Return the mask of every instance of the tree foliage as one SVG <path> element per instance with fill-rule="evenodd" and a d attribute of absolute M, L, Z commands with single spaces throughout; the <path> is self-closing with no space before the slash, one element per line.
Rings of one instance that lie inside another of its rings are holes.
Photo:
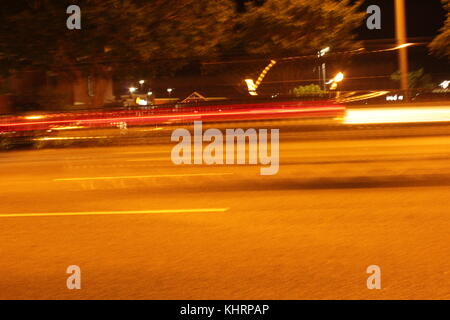
<path fill-rule="evenodd" d="M 446 56 L 450 59 L 450 0 L 442 0 L 444 7 L 447 11 L 447 18 L 443 27 L 440 34 L 436 37 L 430 45 L 430 48 L 433 53 L 440 56 Z"/>
<path fill-rule="evenodd" d="M 333 0 L 267 0 L 261 5 L 252 5 L 248 7 L 246 13 L 239 17 L 239 22 L 236 34 L 231 38 L 235 43 L 239 43 L 248 53 L 277 56 L 282 55 L 314 54 L 319 50 L 326 47 L 331 47 L 335 50 L 344 49 L 352 49 L 357 45 L 353 31 L 362 24 L 365 13 L 357 12 L 361 2 L 352 3 L 348 0 L 339 1 Z"/>
<path fill-rule="evenodd" d="M 16 0 L 11 6 L 7 6 L 0 14 L 0 72 L 31 67 L 40 67 L 46 70 L 69 70 L 74 66 L 87 66 L 91 69 L 102 71 L 107 67 L 115 72 L 156 74 L 176 70 L 190 61 L 215 58 L 228 54 L 253 54 L 271 57 L 283 55 L 315 54 L 319 49 L 328 46 L 338 49 L 352 49 L 355 45 L 353 31 L 363 21 L 364 13 L 357 13 L 358 4 L 348 0 L 268 0 L 248 7 L 244 13 L 238 13 L 232 0 L 21 0 Z M 82 9 L 82 30 L 68 30 L 66 26 L 66 8 L 74 3 Z"/>
<path fill-rule="evenodd" d="M 60 69 L 65 66 L 78 65 L 100 65 L 104 63 L 115 64 L 116 69 L 122 66 L 127 70 L 133 64 L 154 60 L 177 59 L 196 57 L 213 56 L 217 54 L 217 45 L 227 33 L 226 29 L 231 25 L 228 20 L 233 17 L 233 4 L 225 1 L 183 0 L 100 0 L 58 1 L 44 0 L 32 1 L 18 0 L 19 4 L 1 16 L 0 21 L 5 27 L 0 33 L 0 57 L 3 68 L 14 69 L 32 65 Z M 71 3 L 81 7 L 82 15 L 82 30 L 68 30 L 66 26 L 66 9 Z"/>
<path fill-rule="evenodd" d="M 308 84 L 310 85 L 299 86 L 295 88 L 292 90 L 292 94 L 296 97 L 315 96 L 319 96 L 325 93 L 325 91 L 323 91 L 319 85 L 315 84 Z"/>
<path fill-rule="evenodd" d="M 412 89 L 429 89 L 434 87 L 432 80 L 432 77 L 428 74 L 425 73 L 423 68 L 417 70 L 409 72 L 408 75 L 408 80 L 409 88 Z M 397 71 L 391 75 L 391 79 L 395 81 L 400 81 L 401 77 L 400 78 L 400 73 L 401 72 Z"/>

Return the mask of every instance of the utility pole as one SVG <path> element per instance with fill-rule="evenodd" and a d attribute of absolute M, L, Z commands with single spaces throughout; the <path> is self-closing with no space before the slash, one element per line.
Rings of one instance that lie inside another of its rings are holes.
<path fill-rule="evenodd" d="M 325 92 L 326 90 L 326 81 L 327 83 L 326 76 L 326 64 L 323 58 L 330 50 L 330 46 L 318 51 L 319 75 L 319 83 L 322 87 Z"/>
<path fill-rule="evenodd" d="M 408 68 L 408 49 L 406 45 L 407 41 L 406 22 L 405 4 L 405 0 L 395 0 L 396 16 L 396 31 L 397 45 L 400 46 L 399 53 L 400 78 L 401 80 L 401 89 L 404 93 L 405 101 L 409 101 Z"/>

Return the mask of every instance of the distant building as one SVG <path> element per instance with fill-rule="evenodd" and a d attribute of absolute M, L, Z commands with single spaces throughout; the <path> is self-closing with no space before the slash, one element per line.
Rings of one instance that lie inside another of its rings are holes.
<path fill-rule="evenodd" d="M 0 114 L 38 109 L 45 110 L 78 109 L 84 109 L 97 108 L 115 100 L 113 93 L 113 83 L 112 76 L 107 74 L 101 76 L 85 74 L 82 70 L 74 69 L 69 72 L 47 72 L 35 70 L 14 71 L 8 78 L 2 80 L 3 86 L 8 88 L 7 92 L 0 93 Z M 5 93 L 9 94 L 5 98 Z"/>

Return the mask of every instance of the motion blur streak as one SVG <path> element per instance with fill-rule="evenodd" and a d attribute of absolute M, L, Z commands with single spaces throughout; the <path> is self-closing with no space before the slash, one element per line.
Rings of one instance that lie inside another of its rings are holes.
<path fill-rule="evenodd" d="M 207 208 L 205 209 L 189 209 L 167 210 L 159 210 L 137 211 L 121 211 L 99 212 L 90 212 L 56 213 L 47 213 L 13 214 L 0 214 L 0 218 L 35 217 L 41 217 L 64 216 L 80 216 L 103 215 L 139 215 L 146 214 L 185 213 L 218 213 L 225 212 L 229 210 L 229 208 Z"/>
<path fill-rule="evenodd" d="M 201 174 L 177 174 L 157 175 L 135 176 L 128 176 L 106 177 L 96 177 L 76 178 L 72 178 L 54 179 L 54 181 L 78 181 L 99 180 L 104 180 L 127 179 L 131 179 L 154 178 L 163 178 L 190 177 L 213 176 L 218 176 L 231 175 L 234 173 L 203 173 Z"/>
<path fill-rule="evenodd" d="M 400 107 L 396 108 L 376 109 L 375 108 L 365 109 L 359 109 L 348 110 L 344 122 L 346 124 L 372 124 L 395 123 L 415 123 L 438 122 L 450 122 L 450 107 L 425 107 L 417 108 Z"/>
<path fill-rule="evenodd" d="M 101 136 L 85 137 L 82 136 L 78 137 L 46 137 L 33 139 L 36 141 L 55 141 L 74 140 L 80 140 L 99 139 L 106 139 L 109 137 L 105 136 Z"/>
<path fill-rule="evenodd" d="M 347 103 L 352 102 L 361 101 L 378 97 L 385 95 L 389 93 L 389 91 L 377 91 L 371 93 L 348 98 L 340 99 L 339 100 L 340 103 Z"/>
<path fill-rule="evenodd" d="M 189 108 L 173 109 L 165 108 L 160 110 L 150 111 L 137 111 L 132 114 L 119 111 L 113 114 L 89 114 L 81 116 L 74 114 L 68 118 L 59 116 L 56 114 L 52 115 L 53 120 L 41 121 L 28 121 L 24 122 L 14 118 L 5 118 L 0 123 L 0 131 L 6 132 L 11 131 L 42 130 L 50 129 L 56 125 L 70 126 L 73 124 L 91 127 L 109 126 L 119 122 L 125 122 L 129 125 L 141 125 L 163 123 L 173 121 L 178 122 L 199 120 L 208 121 L 221 121 L 233 119 L 240 120 L 246 119 L 265 118 L 269 119 L 274 118 L 299 117 L 321 117 L 334 116 L 338 115 L 345 110 L 345 106 L 329 104 L 304 105 L 300 102 L 287 102 L 285 103 L 275 103 L 231 105 L 203 107 L 195 109 Z"/>

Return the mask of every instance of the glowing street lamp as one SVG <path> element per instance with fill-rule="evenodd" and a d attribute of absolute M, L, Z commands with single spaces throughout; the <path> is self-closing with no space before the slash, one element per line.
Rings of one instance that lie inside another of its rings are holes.
<path fill-rule="evenodd" d="M 337 87 L 337 83 L 338 83 L 343 81 L 345 76 L 344 75 L 342 72 L 339 72 L 335 77 L 326 83 L 327 84 L 333 84 L 331 85 L 335 84 Z M 332 87 L 331 89 L 333 90 Z"/>
<path fill-rule="evenodd" d="M 168 88 L 167 91 L 169 95 L 170 98 L 173 91 L 173 89 L 172 88 Z"/>
<path fill-rule="evenodd" d="M 334 77 L 333 81 L 337 83 L 343 81 L 344 77 L 344 74 L 341 72 L 340 72 Z"/>
<path fill-rule="evenodd" d="M 130 87 L 129 90 L 130 93 L 132 94 L 137 91 L 137 88 L 133 87 Z"/>
<path fill-rule="evenodd" d="M 145 85 L 145 80 L 140 80 L 139 83 L 139 87 L 141 91 L 143 88 L 144 83 Z"/>
<path fill-rule="evenodd" d="M 335 77 L 328 82 L 329 85 L 331 82 L 330 90 L 337 90 L 338 86 L 338 84 L 344 80 L 344 74 L 341 72 L 339 72 Z M 340 91 L 338 91 L 336 95 L 336 99 L 339 99 L 340 95 Z"/>
<path fill-rule="evenodd" d="M 330 47 L 327 47 L 323 49 L 318 52 L 318 57 L 322 57 L 330 51 Z"/>
<path fill-rule="evenodd" d="M 338 86 L 338 82 L 339 83 L 343 81 L 345 76 L 344 75 L 342 72 L 339 72 L 335 77 L 328 82 L 327 83 L 327 84 L 331 84 L 330 89 L 331 90 L 336 90 Z"/>

